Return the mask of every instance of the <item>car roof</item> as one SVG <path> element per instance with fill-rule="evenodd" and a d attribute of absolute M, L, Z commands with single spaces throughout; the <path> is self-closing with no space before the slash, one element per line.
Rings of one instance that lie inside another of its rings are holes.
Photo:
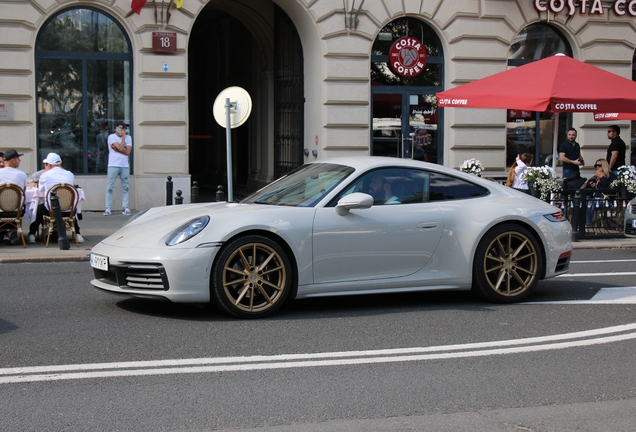
<path fill-rule="evenodd" d="M 381 167 L 411 167 L 428 169 L 455 174 L 461 173 L 458 171 L 441 165 L 415 160 L 392 157 L 376 156 L 350 156 L 346 157 L 335 157 L 327 159 L 314 161 L 307 163 L 329 163 L 350 166 L 358 170 L 362 169 L 365 170 Z"/>

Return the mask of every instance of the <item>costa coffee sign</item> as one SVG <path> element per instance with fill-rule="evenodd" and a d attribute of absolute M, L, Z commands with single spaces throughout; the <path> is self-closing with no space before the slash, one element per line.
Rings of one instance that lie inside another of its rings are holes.
<path fill-rule="evenodd" d="M 389 65 L 393 72 L 404 77 L 413 77 L 419 75 L 424 69 L 427 57 L 425 48 L 419 40 L 413 37 L 407 36 L 399 39 L 394 42 L 389 52 Z"/>
<path fill-rule="evenodd" d="M 550 11 L 554 13 L 564 12 L 570 16 L 577 14 L 586 15 L 604 15 L 602 0 L 534 0 L 534 6 L 537 11 L 542 12 Z M 625 15 L 636 16 L 636 0 L 617 0 L 613 3 L 612 8 L 615 14 L 621 16 Z"/>

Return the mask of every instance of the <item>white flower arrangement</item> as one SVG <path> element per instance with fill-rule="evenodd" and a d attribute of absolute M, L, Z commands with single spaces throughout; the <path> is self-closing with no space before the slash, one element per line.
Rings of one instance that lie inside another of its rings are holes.
<path fill-rule="evenodd" d="M 480 176 L 484 168 L 481 162 L 475 158 L 471 158 L 464 161 L 460 167 L 460 171 L 475 175 Z"/>
<path fill-rule="evenodd" d="M 530 186 L 539 191 L 540 191 L 541 195 L 540 199 L 545 200 L 554 192 L 558 192 L 562 189 L 556 181 L 556 173 L 550 166 L 546 165 L 541 167 L 529 167 L 524 174 L 524 181 Z"/>
<path fill-rule="evenodd" d="M 611 188 L 616 188 L 622 185 L 625 185 L 629 193 L 636 193 L 636 168 L 633 166 L 626 166 L 624 165 L 618 168 L 618 176 L 610 185 Z"/>

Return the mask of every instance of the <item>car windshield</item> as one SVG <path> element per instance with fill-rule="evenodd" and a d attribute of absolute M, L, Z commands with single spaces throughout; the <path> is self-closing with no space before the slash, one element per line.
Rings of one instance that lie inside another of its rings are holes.
<path fill-rule="evenodd" d="M 348 166 L 326 163 L 317 163 L 302 166 L 244 199 L 241 203 L 251 203 L 273 205 L 308 207 L 314 206 L 336 186 L 353 172 L 354 168 Z"/>

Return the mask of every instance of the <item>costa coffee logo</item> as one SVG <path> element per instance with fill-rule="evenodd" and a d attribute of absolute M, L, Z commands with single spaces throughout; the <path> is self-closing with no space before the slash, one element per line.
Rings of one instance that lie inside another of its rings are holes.
<path fill-rule="evenodd" d="M 389 65 L 393 72 L 404 77 L 413 77 L 418 75 L 424 70 L 427 54 L 424 46 L 419 40 L 413 37 L 407 36 L 399 39 L 394 42 L 389 52 Z"/>
<path fill-rule="evenodd" d="M 575 2 L 575 0 L 534 0 L 534 6 L 537 11 L 542 12 L 550 11 L 556 13 L 565 12 L 569 17 L 578 13 L 582 15 L 604 15 L 603 0 L 580 0 Z M 636 16 L 636 0 L 615 0 L 611 7 L 616 15 L 621 16 L 625 15 Z"/>

